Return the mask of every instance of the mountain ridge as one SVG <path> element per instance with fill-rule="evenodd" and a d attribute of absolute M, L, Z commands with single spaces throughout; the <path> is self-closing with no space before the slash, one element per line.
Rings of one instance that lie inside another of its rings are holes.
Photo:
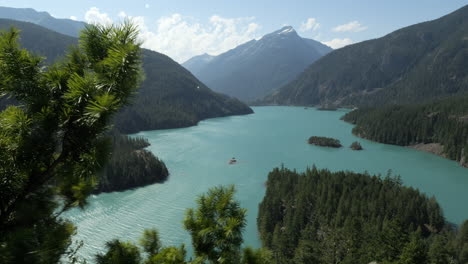
<path fill-rule="evenodd" d="M 306 68 L 310 64 L 332 49 L 316 41 L 300 37 L 294 29 L 290 26 L 286 26 L 271 33 L 267 34 L 258 40 L 253 39 L 234 48 L 216 56 L 204 55 L 196 56 L 181 64 L 211 88 L 219 92 L 222 92 L 245 101 L 252 101 L 264 96 L 273 90 L 287 83 Z"/>
<path fill-rule="evenodd" d="M 37 11 L 31 8 L 22 8 L 0 7 L 0 18 L 15 20 L 20 21 L 33 23 L 39 25 L 57 32 L 62 34 L 74 37 L 78 37 L 80 31 L 84 28 L 86 24 L 85 22 L 77 21 L 70 19 L 56 18 L 51 15 L 47 12 L 43 11 Z"/>
<path fill-rule="evenodd" d="M 249 107 L 237 100 L 212 91 L 188 71 L 166 55 L 153 51 L 142 49 L 142 58 L 145 77 L 137 94 L 133 99 L 133 104 L 122 110 L 116 117 L 114 126 L 124 133 L 134 133 L 144 130 L 148 130 L 183 127 L 195 125 L 201 120 L 208 118 L 242 114 L 249 114 L 253 112 Z M 20 41 L 23 47 L 39 55 L 47 57 L 45 63 L 51 63 L 63 57 L 69 47 L 78 43 L 78 39 L 53 31 L 32 23 L 5 19 L 0 19 L 0 29 L 7 29 L 13 26 L 21 30 Z"/>
<path fill-rule="evenodd" d="M 386 104 L 422 102 L 468 91 L 468 65 L 463 59 L 468 53 L 468 41 L 462 39 L 468 35 L 468 5 L 438 19 L 405 27 L 390 33 L 383 37 L 358 43 L 333 51 L 312 64 L 294 80 L 269 95 L 263 100 L 263 104 L 310 105 L 332 104 L 340 106 L 361 106 Z"/>

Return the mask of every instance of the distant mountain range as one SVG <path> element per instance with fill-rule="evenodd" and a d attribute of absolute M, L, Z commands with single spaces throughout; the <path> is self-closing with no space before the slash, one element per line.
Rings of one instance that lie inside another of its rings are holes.
<path fill-rule="evenodd" d="M 207 54 L 194 57 L 182 64 L 185 67 L 209 87 L 215 90 L 238 98 L 245 101 L 251 101 L 263 97 L 274 90 L 286 84 L 291 81 L 309 65 L 333 49 L 319 42 L 313 40 L 300 37 L 292 27 L 288 26 L 266 35 L 259 40 L 252 40 L 217 56 L 211 56 Z"/>
<path fill-rule="evenodd" d="M 262 103 L 266 104 L 354 106 L 413 103 L 423 102 L 446 96 L 468 92 L 468 5 L 439 19 L 403 28 L 380 38 L 359 43 L 336 50 L 328 54 L 310 66 L 293 81 L 267 97 Z"/>
<path fill-rule="evenodd" d="M 137 94 L 133 100 L 133 104 L 127 107 L 116 117 L 115 126 L 123 133 L 133 133 L 143 130 L 149 130 L 190 126 L 195 124 L 202 119 L 239 114 L 248 114 L 254 112 L 248 106 L 233 98 L 214 92 L 196 78 L 187 70 L 165 55 L 150 50 L 142 49 L 145 78 Z M 20 42 L 24 48 L 47 58 L 46 62 L 50 63 L 63 56 L 69 47 L 78 43 L 78 39 L 58 33 L 32 23 L 5 19 L 0 19 L 0 29 L 7 29 L 13 26 L 21 30 L 20 37 Z"/>
<path fill-rule="evenodd" d="M 59 19 L 55 18 L 46 12 L 39 12 L 31 8 L 20 8 L 0 7 L 0 18 L 9 19 L 33 23 L 68 36 L 77 37 L 79 36 L 79 32 L 85 27 L 86 23 L 80 21 L 76 21 L 69 19 Z"/>

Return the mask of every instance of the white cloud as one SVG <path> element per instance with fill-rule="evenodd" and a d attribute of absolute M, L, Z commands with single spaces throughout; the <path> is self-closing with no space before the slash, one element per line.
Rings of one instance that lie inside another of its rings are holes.
<path fill-rule="evenodd" d="M 72 20 L 75 20 L 76 22 L 77 18 L 76 16 L 70 16 L 71 21 Z"/>
<path fill-rule="evenodd" d="M 315 18 L 308 18 L 307 21 L 302 23 L 300 27 L 300 31 L 305 32 L 310 30 L 315 31 L 320 28 L 320 24 L 317 22 Z"/>
<path fill-rule="evenodd" d="M 349 23 L 337 26 L 331 30 L 335 31 L 333 32 L 358 32 L 363 31 L 367 29 L 367 27 L 362 25 L 357 21 L 351 21 Z"/>
<path fill-rule="evenodd" d="M 145 4 L 145 8 L 149 8 L 151 6 L 149 4 Z"/>
<path fill-rule="evenodd" d="M 140 33 L 140 38 L 143 42 L 142 47 L 157 51 L 167 55 L 181 63 L 194 56 L 206 53 L 213 55 L 217 55 L 255 38 L 260 26 L 254 22 L 255 18 L 251 17 L 227 18 L 216 15 L 211 16 L 206 24 L 203 24 L 191 17 L 186 17 L 176 13 L 169 16 L 162 17 L 154 23 L 148 23 L 143 16 L 130 16 L 123 11 L 118 12 L 119 19 L 129 18 L 139 27 Z M 114 21 L 105 13 L 101 13 L 98 8 L 94 7 L 86 11 L 85 18 L 86 22 L 90 23 L 109 24 Z"/>
<path fill-rule="evenodd" d="M 353 40 L 352 40 L 348 38 L 338 39 L 340 38 L 335 38 L 335 39 L 328 41 L 321 42 L 324 44 L 334 49 L 342 48 L 343 47 L 354 43 Z"/>
<path fill-rule="evenodd" d="M 166 17 L 162 17 L 152 26 L 146 23 L 144 17 L 137 17 L 125 16 L 133 21 L 139 26 L 140 32 L 140 37 L 143 42 L 143 47 L 163 53 L 169 56 L 180 63 L 185 61 L 194 56 L 206 53 L 217 55 L 255 38 L 260 26 L 254 22 L 254 17 L 238 18 L 226 18 L 216 15 L 211 16 L 207 25 L 202 24 L 192 18 L 183 16 L 177 13 Z"/>
<path fill-rule="evenodd" d="M 99 9 L 96 7 L 91 7 L 85 14 L 85 21 L 90 24 L 101 24 L 105 25 L 110 24 L 112 23 L 112 19 L 109 17 L 107 13 L 101 13 Z"/>

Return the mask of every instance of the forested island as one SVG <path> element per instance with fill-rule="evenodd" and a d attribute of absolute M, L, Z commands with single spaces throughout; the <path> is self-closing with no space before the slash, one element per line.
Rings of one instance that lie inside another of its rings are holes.
<path fill-rule="evenodd" d="M 416 105 L 394 106 L 389 106 L 378 108 L 364 108 L 353 111 L 344 116 L 342 120 L 356 125 L 353 129 L 354 134 L 361 137 L 383 143 L 405 146 L 419 145 L 416 147 L 423 150 L 430 150 L 434 153 L 450 159 L 458 161 L 463 166 L 468 167 L 468 95 L 464 95 L 445 99 L 426 104 Z M 432 148 L 424 148 L 428 146 Z"/>
<path fill-rule="evenodd" d="M 340 148 L 342 146 L 339 140 L 333 138 L 323 137 L 313 136 L 308 139 L 308 143 L 314 145 L 326 147 Z"/>
<path fill-rule="evenodd" d="M 169 173 L 163 161 L 154 156 L 154 154 L 144 148 L 150 145 L 146 139 L 138 137 L 134 138 L 114 132 L 112 136 L 112 152 L 111 157 L 100 177 L 99 182 L 95 189 L 94 193 L 118 191 L 126 190 L 155 183 L 163 183 L 167 178 Z"/>
<path fill-rule="evenodd" d="M 353 151 L 354 150 L 363 150 L 362 146 L 358 141 L 356 141 L 354 142 L 350 145 L 350 147 Z"/>
<path fill-rule="evenodd" d="M 401 180 L 397 177 L 364 174 L 345 171 L 334 172 L 313 168 L 301 173 L 284 168 L 277 168 L 270 172 L 268 177 L 266 194 L 259 207 L 258 226 L 263 245 L 273 251 L 274 259 L 273 263 L 281 264 L 332 263 L 370 263 L 374 261 L 381 263 L 463 263 L 468 262 L 468 220 L 457 229 L 445 221 L 442 211 L 436 200 L 427 196 L 412 188 L 403 186 Z"/>

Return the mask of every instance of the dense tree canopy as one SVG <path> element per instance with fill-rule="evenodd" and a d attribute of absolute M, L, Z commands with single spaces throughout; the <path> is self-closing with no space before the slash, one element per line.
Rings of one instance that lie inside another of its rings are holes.
<path fill-rule="evenodd" d="M 442 100 L 420 105 L 390 106 L 378 108 L 365 108 L 356 110 L 347 114 L 342 118 L 346 121 L 357 125 L 353 130 L 353 134 L 369 139 L 384 143 L 407 146 L 422 143 L 440 143 L 443 147 L 443 154 L 449 158 L 458 161 L 464 165 L 468 165 L 468 94 L 463 96 L 449 98 Z"/>
<path fill-rule="evenodd" d="M 342 146 L 339 140 L 337 139 L 326 137 L 313 136 L 308 139 L 308 143 L 311 144 L 319 146 L 330 147 L 338 148 L 342 147 Z"/>
<path fill-rule="evenodd" d="M 113 116 L 121 107 L 125 105 L 138 86 L 141 78 L 140 44 L 137 40 L 137 30 L 131 23 L 125 23 L 119 26 L 88 26 L 82 33 L 79 46 L 73 49 L 64 60 L 48 67 L 42 67 L 41 59 L 20 48 L 18 42 L 19 32 L 14 29 L 0 33 L 0 95 L 14 99 L 19 104 L 10 106 L 0 113 L 0 263 L 56 263 L 71 243 L 70 237 L 75 231 L 72 224 L 60 218 L 60 213 L 74 206 L 84 206 L 88 195 L 93 191 L 96 181 L 96 175 L 106 162 L 109 155 L 109 140 L 104 135 Z"/>
<path fill-rule="evenodd" d="M 466 263 L 466 246 L 468 242 L 466 232 L 468 221 L 463 224 L 457 232 L 446 224 L 440 207 L 434 198 L 429 198 L 414 189 L 402 186 L 399 177 L 381 177 L 349 172 L 331 172 L 327 170 L 319 170 L 314 167 L 303 173 L 299 173 L 283 168 L 273 170 L 268 176 L 266 196 L 260 205 L 258 220 L 258 226 L 263 244 L 273 251 L 273 263 L 287 264 L 318 263 L 369 263 L 373 261 L 380 263 Z"/>
<path fill-rule="evenodd" d="M 154 156 L 152 153 L 144 148 L 150 145 L 146 139 L 138 137 L 130 137 L 114 131 L 112 135 L 112 153 L 110 159 L 106 165 L 99 178 L 99 182 L 94 192 L 97 193 L 104 192 L 121 191 L 151 184 L 164 182 L 167 178 L 169 173 L 163 161 Z"/>

